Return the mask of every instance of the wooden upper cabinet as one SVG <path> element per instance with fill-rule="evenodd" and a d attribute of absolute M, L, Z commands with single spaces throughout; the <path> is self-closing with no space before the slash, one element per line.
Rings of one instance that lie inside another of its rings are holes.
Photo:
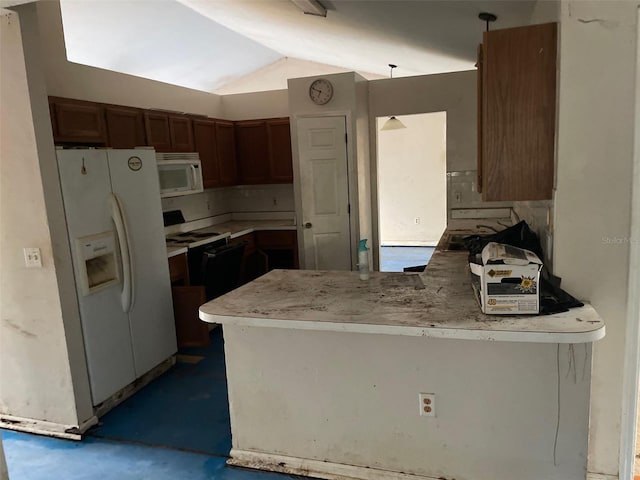
<path fill-rule="evenodd" d="M 54 102 L 50 97 L 48 103 L 49 104 L 50 118 L 51 123 L 52 127 L 52 131 L 54 139 L 58 137 L 56 120 L 55 117 L 55 104 Z"/>
<path fill-rule="evenodd" d="M 274 183 L 293 183 L 293 178 L 292 155 L 291 144 L 290 123 L 288 118 L 283 118 L 279 119 L 270 119 L 266 121 L 269 146 L 269 173 L 270 181 Z"/>
<path fill-rule="evenodd" d="M 220 178 L 220 186 L 227 186 L 235 185 L 238 179 L 236 161 L 235 138 L 235 128 L 233 122 L 227 121 L 216 120 L 215 124 L 216 128 L 216 149 Z"/>
<path fill-rule="evenodd" d="M 143 111 L 139 109 L 117 106 L 108 106 L 105 106 L 105 113 L 108 136 L 108 145 L 113 148 L 118 148 L 129 149 L 146 145 L 145 129 Z"/>
<path fill-rule="evenodd" d="M 51 97 L 49 102 L 54 104 L 53 112 L 55 119 L 54 125 L 55 129 L 54 141 L 57 143 L 82 143 L 87 144 L 106 145 L 107 139 L 104 118 L 104 110 L 102 105 L 97 103 L 56 97 Z"/>
<path fill-rule="evenodd" d="M 195 152 L 192 126 L 190 118 L 184 115 L 169 115 L 169 126 L 171 142 L 171 147 L 174 152 Z"/>
<path fill-rule="evenodd" d="M 483 199 L 488 201 L 511 200 L 540 200 L 552 198 L 554 170 L 556 100 L 556 61 L 557 25 L 553 23 L 485 32 L 483 40 L 482 76 L 481 165 Z"/>
<path fill-rule="evenodd" d="M 262 120 L 252 120 L 250 121 L 241 121 L 235 123 L 236 144 L 236 153 L 239 172 L 239 180 L 240 184 L 258 184 L 269 183 L 270 170 L 269 163 L 269 145 L 266 121 Z"/>
<path fill-rule="evenodd" d="M 150 111 L 146 111 L 144 114 L 145 129 L 147 144 L 154 147 L 156 151 L 163 152 L 168 152 L 172 151 L 171 138 L 169 127 L 169 117 L 168 113 Z"/>
<path fill-rule="evenodd" d="M 207 119 L 192 119 L 193 128 L 194 146 L 199 155 L 202 165 L 202 171 L 204 188 L 213 188 L 221 185 L 216 143 L 216 126 L 215 121 Z"/>

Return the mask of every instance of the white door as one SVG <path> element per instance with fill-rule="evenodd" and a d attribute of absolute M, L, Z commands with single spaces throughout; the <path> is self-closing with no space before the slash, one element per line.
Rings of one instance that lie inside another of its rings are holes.
<path fill-rule="evenodd" d="M 128 318 L 121 305 L 122 282 L 87 294 L 80 285 L 82 266 L 79 238 L 106 232 L 116 232 L 111 218 L 109 201 L 111 193 L 108 163 L 105 151 L 91 150 L 65 150 L 57 153 L 60 178 L 77 288 L 78 301 L 93 404 L 97 405 L 119 390 L 135 380 L 134 364 Z"/>
<path fill-rule="evenodd" d="M 302 211 L 303 249 L 306 269 L 322 270 L 351 270 L 351 247 L 349 205 L 349 192 L 345 117 L 300 118 L 297 123 L 297 133 L 299 153 Z"/>
<path fill-rule="evenodd" d="M 175 353 L 177 349 L 170 280 L 168 266 L 157 167 L 154 150 L 110 150 L 108 156 L 112 191 L 120 200 L 130 244 L 131 270 L 133 289 L 133 300 L 129 315 L 130 327 L 136 377 L 139 377 Z"/>

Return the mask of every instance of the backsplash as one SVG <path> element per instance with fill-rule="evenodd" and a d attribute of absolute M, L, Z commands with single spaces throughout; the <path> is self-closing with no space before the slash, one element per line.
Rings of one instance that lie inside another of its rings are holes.
<path fill-rule="evenodd" d="M 162 207 L 163 211 L 172 210 L 181 210 L 187 222 L 230 212 L 228 188 L 207 189 L 203 193 L 172 197 L 162 199 Z"/>
<path fill-rule="evenodd" d="M 481 195 L 477 190 L 477 170 L 467 170 L 465 171 L 455 171 L 447 172 L 447 204 L 448 218 L 452 218 L 452 210 L 467 209 L 471 208 L 478 209 L 490 209 L 502 207 L 510 207 L 515 214 L 513 219 L 514 223 L 524 219 L 538 236 L 545 255 L 543 262 L 551 273 L 553 269 L 553 200 L 541 201 L 515 202 L 511 201 L 505 202 L 483 202 Z"/>
<path fill-rule="evenodd" d="M 163 211 L 181 209 L 187 222 L 218 215 L 234 212 L 271 212 L 294 211 L 293 185 L 289 184 L 240 186 L 211 189 L 206 190 L 202 193 L 161 199 Z"/>
<path fill-rule="evenodd" d="M 549 272 L 553 272 L 553 201 L 550 200 L 546 201 L 513 202 L 513 209 L 515 216 L 514 221 L 524 220 L 538 236 L 544 253 L 545 258 L 542 259 L 545 266 Z"/>
<path fill-rule="evenodd" d="M 238 186 L 228 189 L 228 200 L 231 212 L 256 212 L 279 211 L 295 211 L 293 188 L 293 184 L 274 184 L 272 185 Z"/>
<path fill-rule="evenodd" d="M 451 218 L 451 210 L 465 208 L 486 208 L 511 207 L 514 202 L 483 202 L 481 195 L 477 190 L 477 170 L 465 170 L 463 171 L 453 171 L 447 172 L 447 203 L 448 217 Z"/>

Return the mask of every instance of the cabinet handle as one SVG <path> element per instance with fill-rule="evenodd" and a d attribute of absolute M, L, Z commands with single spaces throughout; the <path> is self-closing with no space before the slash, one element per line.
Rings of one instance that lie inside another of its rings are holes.
<path fill-rule="evenodd" d="M 308 229 L 312 228 L 312 223 L 308 222 L 304 224 L 304 228 Z"/>

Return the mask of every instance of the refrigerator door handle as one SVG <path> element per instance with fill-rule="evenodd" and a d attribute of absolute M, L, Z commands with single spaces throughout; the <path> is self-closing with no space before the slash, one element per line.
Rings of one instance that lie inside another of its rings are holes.
<path fill-rule="evenodd" d="M 196 168 L 194 165 L 190 165 L 191 170 L 192 174 L 192 188 L 196 188 L 198 181 L 197 182 L 198 178 Z"/>
<path fill-rule="evenodd" d="M 112 219 L 115 225 L 121 253 L 123 278 L 123 284 L 121 296 L 122 309 L 126 314 L 130 311 L 133 304 L 134 296 L 134 284 L 132 268 L 131 248 L 126 221 L 120 200 L 116 195 L 112 193 L 110 201 Z"/>

